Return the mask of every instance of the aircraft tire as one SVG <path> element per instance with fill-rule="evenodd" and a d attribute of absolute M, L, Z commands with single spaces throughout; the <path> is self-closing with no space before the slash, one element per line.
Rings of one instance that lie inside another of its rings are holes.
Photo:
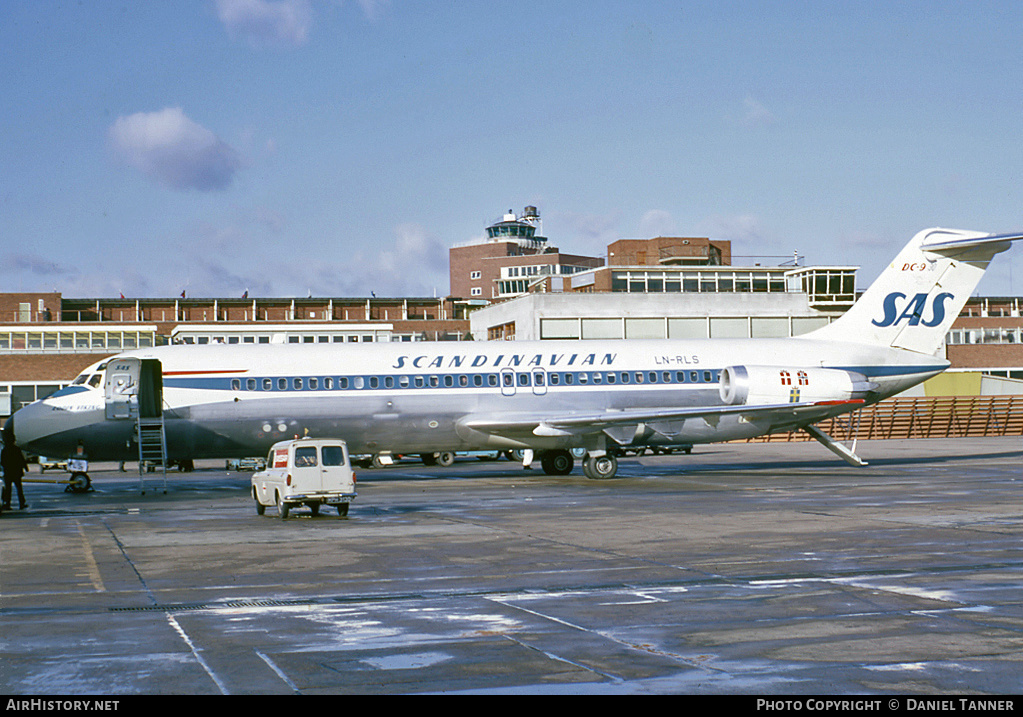
<path fill-rule="evenodd" d="M 451 466 L 454 462 L 455 456 L 453 452 L 441 452 L 437 454 L 437 464 L 443 467 L 447 467 Z"/>
<path fill-rule="evenodd" d="M 583 462 L 584 473 L 587 478 L 597 480 L 610 479 L 616 476 L 618 465 L 617 459 L 613 454 L 608 453 L 602 456 L 586 456 Z"/>
<path fill-rule="evenodd" d="M 430 453 L 421 453 L 420 457 L 424 465 L 429 466 L 434 466 L 437 462 L 437 458 L 436 454 Z"/>
<path fill-rule="evenodd" d="M 566 475 L 570 474 L 574 466 L 574 459 L 570 451 L 562 449 L 557 449 L 542 452 L 540 459 L 542 469 L 548 475 Z"/>
<path fill-rule="evenodd" d="M 72 493 L 87 493 L 91 488 L 91 480 L 87 473 L 79 472 L 74 472 L 69 478 L 67 490 Z"/>

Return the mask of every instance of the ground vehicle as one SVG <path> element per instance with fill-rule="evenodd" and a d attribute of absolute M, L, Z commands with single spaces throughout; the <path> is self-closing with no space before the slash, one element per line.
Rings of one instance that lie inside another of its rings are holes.
<path fill-rule="evenodd" d="M 43 473 L 47 470 L 51 470 L 55 469 L 62 470 L 67 470 L 67 459 L 63 460 L 44 456 L 38 456 L 38 463 L 40 467 L 40 472 Z"/>
<path fill-rule="evenodd" d="M 405 458 L 418 458 L 427 466 L 436 466 L 447 467 L 453 465 L 456 459 L 461 457 L 476 458 L 480 460 L 496 460 L 501 457 L 502 452 L 496 451 L 478 451 L 456 452 L 452 451 L 426 452 L 408 455 L 389 453 L 365 454 L 354 457 L 353 461 L 357 464 L 367 468 L 381 468 L 395 464 Z"/>
<path fill-rule="evenodd" d="M 226 460 L 225 470 L 230 471 L 258 471 L 263 470 L 266 466 L 266 462 L 264 458 L 260 457 L 248 457 L 246 458 L 232 458 Z"/>
<path fill-rule="evenodd" d="M 267 505 L 276 505 L 281 519 L 287 518 L 291 509 L 301 505 L 307 505 L 316 516 L 321 505 L 335 506 L 342 517 L 348 514 L 349 505 L 355 498 L 355 476 L 349 460 L 347 445 L 341 439 L 296 439 L 276 443 L 271 447 L 267 460 L 267 468 L 254 474 L 251 479 L 252 493 L 258 515 L 262 515 Z"/>

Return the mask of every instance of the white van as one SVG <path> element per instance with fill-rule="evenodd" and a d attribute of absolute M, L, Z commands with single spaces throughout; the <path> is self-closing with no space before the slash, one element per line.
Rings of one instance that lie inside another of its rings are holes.
<path fill-rule="evenodd" d="M 339 439 L 295 439 L 274 444 L 268 455 L 266 469 L 251 476 L 252 496 L 255 501 L 257 514 L 263 515 L 267 506 L 276 504 L 280 518 L 287 518 L 290 510 L 300 505 L 308 505 L 315 516 L 322 504 L 335 506 L 342 517 L 347 516 L 349 505 L 355 498 L 355 475 L 351 467 L 346 443 Z"/>

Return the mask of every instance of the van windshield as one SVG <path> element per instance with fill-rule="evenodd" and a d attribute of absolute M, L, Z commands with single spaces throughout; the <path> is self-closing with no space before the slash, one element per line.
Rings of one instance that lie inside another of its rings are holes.
<path fill-rule="evenodd" d="M 324 466 L 339 466 L 344 465 L 344 454 L 342 446 L 322 446 L 322 461 Z"/>

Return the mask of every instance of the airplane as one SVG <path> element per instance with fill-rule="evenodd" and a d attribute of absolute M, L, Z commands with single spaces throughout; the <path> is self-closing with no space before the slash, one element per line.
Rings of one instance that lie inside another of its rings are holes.
<path fill-rule="evenodd" d="M 277 441 L 298 436 L 344 438 L 352 453 L 434 454 L 439 451 L 522 449 L 550 475 L 566 475 L 574 469 L 573 449 L 584 449 L 583 473 L 594 480 L 616 477 L 619 447 L 695 444 L 726 441 L 802 429 L 852 466 L 866 465 L 859 456 L 812 424 L 888 398 L 944 371 L 950 362 L 937 356 L 948 330 L 995 255 L 1008 249 L 1023 233 L 997 235 L 939 228 L 919 231 L 845 315 L 810 333 L 793 338 L 755 339 L 383 343 L 331 345 L 171 345 L 128 351 L 88 367 L 70 386 L 18 410 L 3 428 L 3 439 L 42 455 L 67 455 L 82 441 L 91 460 L 138 459 L 141 419 L 161 419 L 165 428 L 166 459 L 226 458 L 262 455 Z"/>

